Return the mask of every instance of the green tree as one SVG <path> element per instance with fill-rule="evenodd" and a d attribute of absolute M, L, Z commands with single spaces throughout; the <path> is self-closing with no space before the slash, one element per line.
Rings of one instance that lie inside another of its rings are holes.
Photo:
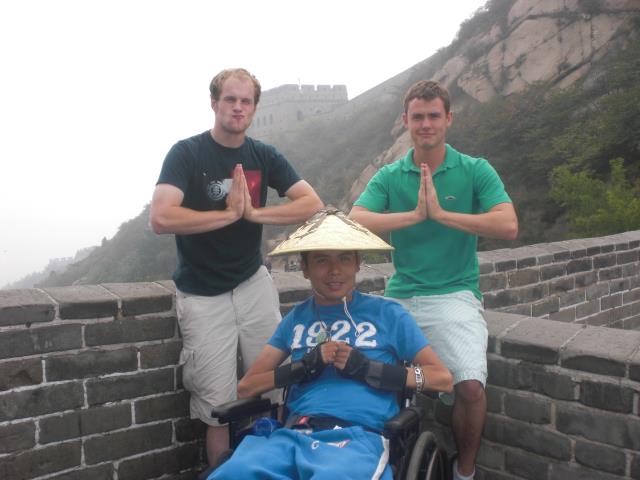
<path fill-rule="evenodd" d="M 640 181 L 636 180 L 635 184 L 628 180 L 623 161 L 620 157 L 610 162 L 611 172 L 610 178 L 606 182 L 594 177 L 590 171 L 581 171 L 575 174 L 571 170 L 566 164 L 555 168 L 552 175 L 552 186 L 550 196 L 567 209 L 570 227 L 570 235 L 575 238 L 599 236 L 640 229 Z"/>

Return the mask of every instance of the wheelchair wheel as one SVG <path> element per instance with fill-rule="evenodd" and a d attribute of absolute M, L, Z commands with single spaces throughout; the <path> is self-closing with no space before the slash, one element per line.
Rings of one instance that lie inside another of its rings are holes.
<path fill-rule="evenodd" d="M 404 480 L 447 480 L 446 469 L 446 455 L 444 451 L 438 447 L 434 434 L 430 432 L 422 432 L 418 438 L 412 451 L 410 460 L 406 475 Z"/>

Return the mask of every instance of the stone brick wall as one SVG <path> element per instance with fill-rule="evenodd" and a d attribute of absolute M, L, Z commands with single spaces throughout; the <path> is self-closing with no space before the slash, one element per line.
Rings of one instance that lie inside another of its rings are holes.
<path fill-rule="evenodd" d="M 130 284 L 112 284 L 29 290 L 0 291 L 0 478 L 7 480 L 44 478 L 57 480 L 86 479 L 133 479 L 154 478 L 191 479 L 202 458 L 202 427 L 188 419 L 188 396 L 182 389 L 178 362 L 181 345 L 173 306 L 174 290 L 171 282 Z"/>
<path fill-rule="evenodd" d="M 581 239 L 486 252 L 479 254 L 481 276 L 480 283 L 486 309 L 575 323 L 626 329 L 640 329 L 640 230 L 605 237 Z"/>
<path fill-rule="evenodd" d="M 618 235 L 481 253 L 482 286 L 488 309 L 487 318 L 490 331 L 488 405 L 489 415 L 479 462 L 479 478 L 511 479 L 640 478 L 640 332 L 609 329 L 602 324 L 630 329 L 638 327 L 640 231 Z M 173 282 L 161 282 L 0 291 L 0 479 L 191 479 L 203 461 L 203 425 L 188 419 L 188 397 L 182 388 L 179 355 L 181 343 L 176 323 Z M 274 274 L 284 312 L 309 294 L 308 284 L 299 272 Z M 450 447 L 449 410 L 434 399 L 423 397 L 429 424 Z M 380 293 L 393 267 L 386 265 L 363 266 L 360 276 L 360 290 Z M 512 312 L 545 316 L 549 319 L 528 318 Z"/>

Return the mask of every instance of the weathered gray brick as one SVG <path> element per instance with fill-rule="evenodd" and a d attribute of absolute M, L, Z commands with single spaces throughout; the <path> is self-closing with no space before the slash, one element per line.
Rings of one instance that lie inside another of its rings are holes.
<path fill-rule="evenodd" d="M 640 478 L 640 454 L 634 454 L 632 455 L 631 464 L 631 478 L 636 479 Z"/>
<path fill-rule="evenodd" d="M 13 290 L 0 290 L 0 327 L 4 326 L 25 324 L 28 325 L 39 322 L 48 322 L 53 320 L 55 316 L 55 303 L 41 291 L 33 289 L 15 289 Z"/>
<path fill-rule="evenodd" d="M 532 257 L 519 258 L 516 260 L 517 264 L 517 269 L 522 269 L 530 267 L 537 265 L 537 258 L 534 256 L 530 256 Z"/>
<path fill-rule="evenodd" d="M 199 420 L 184 418 L 185 419 L 180 419 L 174 422 L 174 426 L 176 438 L 176 441 L 181 442 L 188 442 L 196 440 L 200 440 L 204 438 L 206 430 L 205 424 Z"/>
<path fill-rule="evenodd" d="M 586 295 L 586 300 L 598 299 L 605 296 L 609 295 L 610 289 L 609 283 L 598 283 L 587 287 L 585 291 Z"/>
<path fill-rule="evenodd" d="M 517 268 L 517 264 L 515 260 L 505 260 L 501 261 L 496 261 L 494 265 L 496 273 L 497 272 L 502 272 L 516 269 Z"/>
<path fill-rule="evenodd" d="M 91 379 L 86 381 L 87 399 L 90 405 L 100 404 L 115 401 L 139 397 L 159 393 L 166 392 L 174 390 L 174 371 L 172 367 L 165 369 L 130 375 L 126 375 L 97 379 Z"/>
<path fill-rule="evenodd" d="M 591 246 L 587 248 L 587 256 L 591 256 L 592 257 L 598 255 L 600 252 L 601 254 L 601 247 L 598 245 L 594 245 L 596 246 Z"/>
<path fill-rule="evenodd" d="M 633 404 L 634 392 L 631 388 L 622 386 L 620 384 L 583 380 L 580 386 L 580 402 L 586 405 L 604 410 L 625 413 L 631 413 L 633 409 Z"/>
<path fill-rule="evenodd" d="M 540 300 L 548 295 L 548 284 L 539 284 L 526 287 L 522 288 L 518 290 L 518 294 L 519 302 L 522 303 L 533 302 L 537 300 Z"/>
<path fill-rule="evenodd" d="M 550 466 L 550 470 L 548 478 L 550 480 L 622 480 L 621 477 L 603 472 L 585 468 L 573 464 L 559 463 L 555 463 Z"/>
<path fill-rule="evenodd" d="M 189 393 L 184 391 L 182 392 L 174 393 L 137 401 L 135 403 L 135 413 L 136 423 L 144 423 L 171 418 L 185 417 L 189 415 Z"/>
<path fill-rule="evenodd" d="M 624 377 L 626 369 L 626 363 L 640 343 L 640 332 L 625 332 L 621 335 L 621 331 L 602 327 L 588 327 L 583 330 L 564 347 L 561 356 L 561 363 L 563 367 L 586 371 L 599 374 Z"/>
<path fill-rule="evenodd" d="M 86 463 L 90 465 L 109 460 L 117 459 L 165 447 L 170 445 L 172 440 L 172 427 L 170 422 L 160 423 L 102 435 L 85 439 L 84 443 L 85 457 Z"/>
<path fill-rule="evenodd" d="M 609 282 L 609 286 L 610 290 L 611 293 L 624 292 L 630 289 L 630 283 L 629 279 L 619 279 L 617 280 L 613 280 Z"/>
<path fill-rule="evenodd" d="M 628 278 L 631 280 L 631 277 L 636 277 L 640 272 L 640 263 L 633 263 L 631 264 L 626 264 L 622 265 L 622 267 L 623 277 Z"/>
<path fill-rule="evenodd" d="M 573 322 L 576 318 L 576 311 L 575 307 L 571 307 L 558 311 L 560 312 L 554 312 L 549 315 L 550 320 L 566 322 Z"/>
<path fill-rule="evenodd" d="M 636 289 L 623 293 L 623 303 L 625 304 L 640 301 L 640 289 Z"/>
<path fill-rule="evenodd" d="M 479 272 L 481 276 L 490 273 L 494 272 L 494 267 L 493 262 L 488 261 L 484 261 L 481 257 L 481 251 L 478 258 L 479 264 Z"/>
<path fill-rule="evenodd" d="M 551 264 L 553 265 L 544 266 L 540 268 L 540 277 L 542 281 L 549 280 L 553 278 L 565 276 L 566 272 L 565 265 Z"/>
<path fill-rule="evenodd" d="M 549 293 L 553 294 L 565 292 L 569 292 L 575 288 L 575 277 L 561 277 L 563 278 L 558 278 L 549 282 Z"/>
<path fill-rule="evenodd" d="M 487 292 L 497 290 L 501 290 L 507 287 L 507 278 L 505 273 L 494 274 L 484 275 L 480 276 L 479 283 L 479 287 L 482 292 Z"/>
<path fill-rule="evenodd" d="M 157 452 L 122 461 L 118 467 L 118 480 L 136 480 L 148 478 L 156 478 L 165 474 L 176 473 L 186 469 L 191 468 L 199 462 L 200 454 L 197 445 L 193 444 L 186 444 L 174 449 Z"/>
<path fill-rule="evenodd" d="M 495 442 L 520 448 L 544 456 L 561 460 L 569 460 L 571 457 L 571 442 L 567 437 L 549 430 L 515 420 L 505 418 L 492 414 L 488 414 L 484 432 L 484 436 L 490 440 Z M 523 429 L 526 429 L 527 435 L 522 435 Z"/>
<path fill-rule="evenodd" d="M 600 311 L 600 303 L 598 299 L 594 299 L 582 304 L 576 306 L 576 318 L 581 319 L 579 318 L 584 318 L 594 314 Z"/>
<path fill-rule="evenodd" d="M 569 261 L 566 267 L 567 274 L 570 275 L 576 273 L 588 271 L 592 271 L 592 262 L 591 258 L 582 258 L 580 259 L 576 259 Z"/>
<path fill-rule="evenodd" d="M 101 285 L 105 288 L 121 299 L 122 315 L 127 316 L 161 312 L 171 310 L 173 306 L 173 300 L 174 294 L 156 283 L 146 282 L 140 282 L 136 283 L 109 283 Z"/>
<path fill-rule="evenodd" d="M 535 283 L 538 283 L 540 279 L 540 270 L 531 268 L 527 269 L 518 270 L 511 272 L 507 273 L 508 283 L 510 287 L 518 287 Z"/>
<path fill-rule="evenodd" d="M 526 453 L 519 450 L 511 449 L 505 449 L 505 469 L 509 472 L 529 480 L 537 480 L 547 478 L 547 472 L 549 468 L 549 459 L 546 457 L 542 457 L 528 452 Z"/>
<path fill-rule="evenodd" d="M 575 284 L 576 288 L 583 288 L 596 283 L 598 281 L 598 277 L 597 272 L 590 272 L 582 273 L 575 275 Z"/>
<path fill-rule="evenodd" d="M 484 299 L 485 308 L 491 309 L 513 305 L 520 303 L 520 300 L 517 292 L 510 290 L 506 290 L 494 294 L 492 293 L 488 293 L 483 295 Z"/>
<path fill-rule="evenodd" d="M 578 435 L 590 440 L 633 450 L 640 450 L 640 418 L 634 418 L 628 415 L 607 412 L 586 407 L 559 403 L 556 407 L 556 427 L 558 431 L 572 435 Z"/>
<path fill-rule="evenodd" d="M 615 249 L 615 245 L 611 244 L 601 245 L 601 251 L 602 253 L 606 253 L 613 252 Z"/>
<path fill-rule="evenodd" d="M 532 305 L 532 317 L 541 317 L 550 313 L 557 312 L 559 309 L 559 297 L 553 296 L 534 303 Z"/>
<path fill-rule="evenodd" d="M 610 309 L 605 311 L 601 312 L 591 316 L 586 317 L 582 320 L 588 325 L 593 326 L 608 326 L 615 321 L 614 313 Z"/>
<path fill-rule="evenodd" d="M 485 390 L 486 396 L 487 407 L 487 411 L 494 413 L 502 413 L 502 406 L 504 394 L 502 390 L 491 385 L 487 385 Z"/>
<path fill-rule="evenodd" d="M 577 325 L 533 318 L 524 320 L 506 334 L 501 341 L 501 352 L 503 356 L 542 363 L 554 363 L 558 362 L 560 347 L 583 328 Z"/>
<path fill-rule="evenodd" d="M 487 440 L 482 440 L 477 457 L 477 463 L 485 467 L 502 470 L 504 467 L 504 446 L 490 442 Z"/>
<path fill-rule="evenodd" d="M 622 271 L 621 267 L 617 266 L 606 269 L 602 269 L 598 271 L 598 277 L 599 281 L 607 281 L 618 278 L 622 277 Z"/>
<path fill-rule="evenodd" d="M 610 267 L 616 265 L 616 253 L 608 253 L 610 254 L 600 255 L 593 258 L 593 268 L 598 269 Z"/>
<path fill-rule="evenodd" d="M 488 383 L 508 388 L 523 390 L 530 390 L 556 399 L 573 400 L 577 399 L 577 382 L 573 380 L 571 376 L 554 371 L 549 372 L 541 365 L 505 359 L 495 355 L 488 355 Z"/>
<path fill-rule="evenodd" d="M 640 253 L 636 250 L 631 250 L 616 254 L 616 258 L 617 264 L 626 264 L 638 261 L 639 258 L 638 254 Z"/>
<path fill-rule="evenodd" d="M 160 317 L 136 318 L 129 318 L 122 320 L 116 320 L 109 322 L 87 325 L 85 328 L 85 340 L 88 346 L 94 346 L 166 339 L 174 337 L 177 321 L 175 316 L 158 316 Z"/>
<path fill-rule="evenodd" d="M 32 448 L 35 444 L 35 424 L 32 420 L 28 421 L 4 425 L 0 425 L 0 454 L 3 454 L 15 452 Z"/>
<path fill-rule="evenodd" d="M 81 383 L 72 383 L 58 384 L 14 392 L 9 392 L 0 394 L 0 421 L 10 420 L 37 416 L 80 407 L 84 402 L 84 395 Z"/>
<path fill-rule="evenodd" d="M 141 369 L 155 368 L 170 365 L 174 365 L 178 364 L 180 352 L 182 347 L 182 341 L 169 341 L 158 344 L 139 347 L 140 355 Z"/>
<path fill-rule="evenodd" d="M 43 448 L 34 449 L 2 457 L 0 457 L 0 478 L 10 480 L 26 480 L 72 468 L 80 465 L 81 455 L 81 446 L 80 442 L 73 442 L 59 444 Z"/>
<path fill-rule="evenodd" d="M 93 377 L 112 373 L 134 371 L 137 369 L 137 352 L 135 348 L 124 348 L 116 350 L 98 350 L 84 351 L 77 354 L 69 355 L 61 355 L 51 356 L 45 360 L 45 369 L 48 381 L 54 381 Z"/>
<path fill-rule="evenodd" d="M 81 325 L 58 325 L 49 327 L 33 328 L 26 330 L 9 331 L 0 333 L 0 344 L 2 347 L 0 350 L 0 358 L 5 358 L 20 357 L 56 351 L 62 351 L 80 348 L 82 346 L 81 331 Z"/>
<path fill-rule="evenodd" d="M 114 468 L 112 464 L 104 464 L 93 467 L 85 468 L 81 468 L 48 478 L 47 480 L 84 480 L 88 479 L 95 480 L 112 480 L 114 477 Z"/>
<path fill-rule="evenodd" d="M 513 418 L 531 423 L 542 424 L 548 424 L 551 420 L 551 401 L 544 397 L 527 392 L 510 392 L 505 395 L 504 403 L 505 409 L 505 414 Z"/>
<path fill-rule="evenodd" d="M 43 381 L 42 361 L 37 358 L 29 359 L 10 361 L 0 363 L 0 391 L 2 391 L 19 387 L 39 384 Z"/>
<path fill-rule="evenodd" d="M 100 433 L 127 427 L 131 425 L 131 406 L 126 404 L 103 407 L 94 407 L 75 411 L 56 416 L 40 419 L 40 443 L 48 443 Z"/>
<path fill-rule="evenodd" d="M 622 304 L 622 293 L 617 293 L 611 295 L 605 296 L 601 298 L 601 309 L 606 310 L 621 306 Z"/>
<path fill-rule="evenodd" d="M 94 318 L 116 316 L 118 307 L 116 298 L 102 287 L 95 285 L 77 285 L 79 286 L 57 287 L 51 287 L 43 289 L 58 302 L 59 306 L 60 318 L 65 319 Z"/>
<path fill-rule="evenodd" d="M 577 440 L 575 447 L 575 457 L 577 462 L 588 467 L 598 470 L 624 476 L 626 463 L 625 453 L 621 450 L 617 448 L 613 448 L 602 444 L 597 444 L 585 441 Z"/>
<path fill-rule="evenodd" d="M 563 261 L 568 260 L 571 258 L 571 252 L 567 250 L 568 251 L 564 251 L 554 252 L 553 257 L 555 262 L 559 262 Z"/>

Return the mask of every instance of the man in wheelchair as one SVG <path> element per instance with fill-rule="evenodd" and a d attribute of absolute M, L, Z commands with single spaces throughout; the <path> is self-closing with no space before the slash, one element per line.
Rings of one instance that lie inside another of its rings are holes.
<path fill-rule="evenodd" d="M 290 413 L 283 428 L 276 430 L 267 437 L 247 435 L 231 457 L 210 475 L 208 479 L 323 478 L 331 479 L 390 478 L 388 440 L 381 435 L 385 422 L 399 411 L 397 395 L 402 389 L 452 391 L 452 376 L 437 356 L 409 313 L 397 303 L 379 296 L 366 295 L 355 290 L 356 274 L 359 270 L 360 252 L 367 250 L 391 250 L 389 245 L 336 210 L 325 210 L 313 217 L 273 251 L 271 255 L 301 252 L 301 266 L 304 277 L 310 279 L 313 295 L 290 311 L 282 321 L 256 361 L 238 385 L 238 397 L 253 397 L 277 387 L 288 388 L 286 406 Z M 411 362 L 414 366 L 402 366 L 401 361 Z M 289 355 L 292 362 L 282 364 Z"/>

